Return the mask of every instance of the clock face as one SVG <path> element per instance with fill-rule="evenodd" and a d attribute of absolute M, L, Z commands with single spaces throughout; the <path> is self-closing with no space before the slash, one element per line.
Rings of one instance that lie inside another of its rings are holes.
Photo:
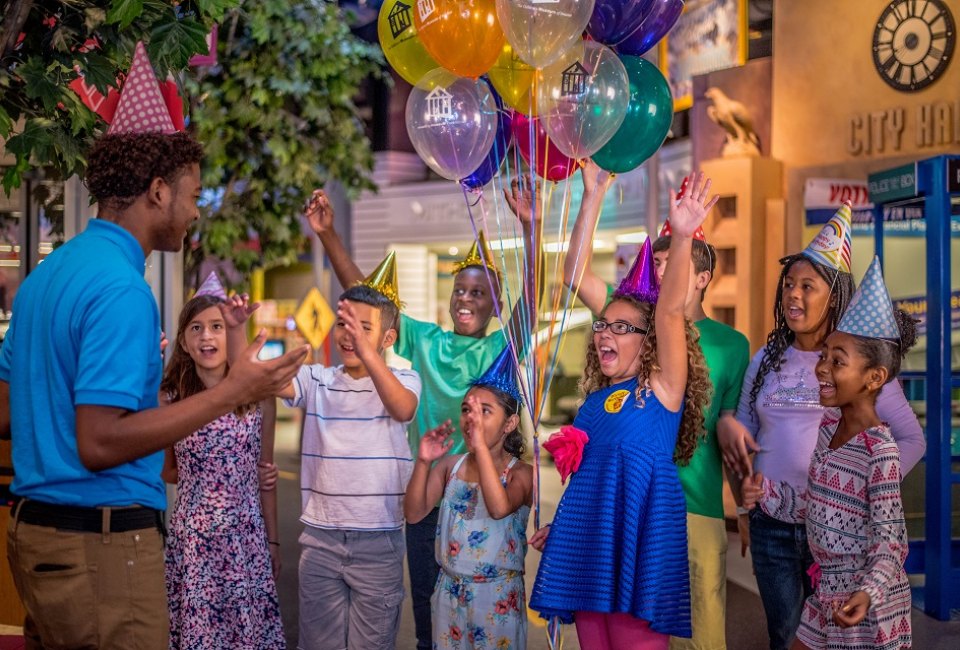
<path fill-rule="evenodd" d="M 873 56 L 875 67 L 885 82 L 895 89 L 903 91 L 915 91 L 926 87 L 941 77 L 952 58 L 956 41 L 956 30 L 953 16 L 944 0 L 893 0 L 879 17 L 873 36 Z"/>

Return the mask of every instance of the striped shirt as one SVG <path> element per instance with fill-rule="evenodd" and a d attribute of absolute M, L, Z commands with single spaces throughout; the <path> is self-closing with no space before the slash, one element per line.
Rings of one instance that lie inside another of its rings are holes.
<path fill-rule="evenodd" d="M 370 377 L 352 379 L 341 366 L 303 365 L 294 381 L 295 398 L 284 401 L 285 405 L 305 410 L 302 444 L 301 477 L 302 511 L 301 521 L 308 526 L 331 529 L 368 530 L 398 529 L 403 526 L 402 499 L 413 468 L 413 460 L 406 435 L 407 422 L 399 422 L 389 415 Z M 421 388 L 420 377 L 415 371 L 391 369 L 397 379 L 419 399 Z"/>

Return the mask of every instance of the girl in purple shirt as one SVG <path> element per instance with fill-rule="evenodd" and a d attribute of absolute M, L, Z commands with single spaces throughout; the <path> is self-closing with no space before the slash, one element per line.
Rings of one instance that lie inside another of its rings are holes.
<path fill-rule="evenodd" d="M 784 258 L 774 306 L 775 326 L 768 337 L 766 346 L 756 354 L 746 372 L 737 418 L 741 426 L 718 432 L 725 460 L 740 475 L 750 475 L 755 468 L 769 478 L 803 488 L 823 413 L 815 370 L 824 339 L 833 332 L 853 293 L 854 283 L 850 270 L 850 209 L 845 204 L 804 251 Z M 807 574 L 814 562 L 808 547 L 804 525 L 781 521 L 755 509 L 749 514 L 738 508 L 739 521 L 744 547 L 750 546 L 753 566 L 766 615 L 771 650 L 787 650 L 798 627 L 803 601 L 813 592 Z M 880 392 L 876 406 L 880 419 L 888 424 L 900 450 L 903 476 L 923 457 L 926 444 L 919 422 L 910 408 L 899 382 L 890 382 Z M 731 479 L 734 496 L 740 497 L 739 478 L 734 475 Z M 746 452 L 747 448 L 757 453 L 751 464 Z"/>

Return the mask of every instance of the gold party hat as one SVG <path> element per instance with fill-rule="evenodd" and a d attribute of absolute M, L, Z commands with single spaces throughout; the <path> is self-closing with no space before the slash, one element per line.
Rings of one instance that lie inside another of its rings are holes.
<path fill-rule="evenodd" d="M 486 267 L 491 271 L 500 279 L 500 273 L 494 262 L 494 259 L 488 245 L 483 231 L 480 230 L 478 239 L 473 244 L 465 258 L 454 265 L 453 271 L 454 276 L 465 268 L 472 266 Z"/>
<path fill-rule="evenodd" d="M 396 264 L 395 259 L 396 255 L 395 251 L 390 251 L 383 261 L 377 267 L 361 284 L 380 292 L 395 304 L 399 310 L 402 307 L 399 297 Z"/>

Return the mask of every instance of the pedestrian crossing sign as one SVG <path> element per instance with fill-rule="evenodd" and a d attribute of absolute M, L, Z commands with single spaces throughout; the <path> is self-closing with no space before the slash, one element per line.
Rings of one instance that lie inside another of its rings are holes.
<path fill-rule="evenodd" d="M 300 331 L 314 349 L 319 349 L 335 323 L 336 317 L 318 289 L 314 286 L 309 292 L 297 310 L 294 319 Z"/>

